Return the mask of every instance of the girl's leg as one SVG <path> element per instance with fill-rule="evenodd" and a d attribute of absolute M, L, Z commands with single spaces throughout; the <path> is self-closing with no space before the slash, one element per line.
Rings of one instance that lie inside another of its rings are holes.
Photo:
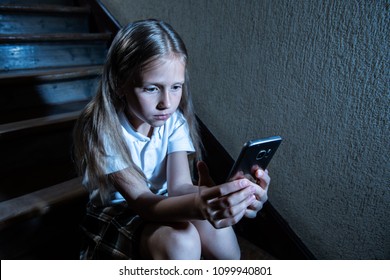
<path fill-rule="evenodd" d="M 193 224 L 189 222 L 182 222 L 180 223 L 163 224 L 165 225 L 155 223 L 147 224 L 141 233 L 140 252 L 142 257 L 148 259 L 169 259 L 173 260 L 188 259 L 200 259 L 201 253 L 201 244 L 199 235 L 197 230 Z"/>
<path fill-rule="evenodd" d="M 205 259 L 231 259 L 240 260 L 240 248 L 234 231 L 232 227 L 229 227 L 220 229 L 216 229 L 207 221 L 194 221 L 192 222 L 197 229 L 199 233 L 201 241 L 202 253 Z"/>

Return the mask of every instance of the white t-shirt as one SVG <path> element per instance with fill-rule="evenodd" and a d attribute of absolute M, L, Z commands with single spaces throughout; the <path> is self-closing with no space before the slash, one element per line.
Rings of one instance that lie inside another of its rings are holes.
<path fill-rule="evenodd" d="M 184 117 L 180 112 L 176 111 L 166 122 L 163 126 L 154 128 L 152 136 L 150 138 L 143 135 L 134 130 L 132 126 L 129 122 L 124 113 L 119 115 L 119 119 L 122 127 L 122 131 L 134 162 L 144 173 L 150 184 L 151 191 L 157 194 L 167 194 L 167 188 L 166 170 L 167 160 L 167 155 L 174 152 L 182 151 L 195 152 L 189 133 L 188 124 Z M 110 150 L 109 143 L 105 143 L 106 151 L 108 155 L 107 159 L 106 174 L 112 173 L 124 169 L 128 167 L 126 163 L 114 155 L 110 154 Z M 117 203 L 124 200 L 123 196 L 117 191 L 111 203 Z"/>

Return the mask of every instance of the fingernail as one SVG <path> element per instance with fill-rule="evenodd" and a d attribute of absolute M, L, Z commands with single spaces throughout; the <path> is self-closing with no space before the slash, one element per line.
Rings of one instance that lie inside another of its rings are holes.
<path fill-rule="evenodd" d="M 248 180 L 242 179 L 244 180 L 240 180 L 240 186 L 243 187 L 247 187 L 248 186 L 247 181 Z"/>
<path fill-rule="evenodd" d="M 259 177 L 262 177 L 264 175 L 264 171 L 260 169 L 257 170 L 257 175 L 255 176 Z"/>

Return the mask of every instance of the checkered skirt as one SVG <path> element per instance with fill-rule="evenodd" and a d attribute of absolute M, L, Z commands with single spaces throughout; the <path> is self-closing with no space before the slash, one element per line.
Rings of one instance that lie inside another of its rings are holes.
<path fill-rule="evenodd" d="M 140 259 L 139 248 L 140 233 L 144 223 L 142 219 L 128 208 L 126 203 L 121 203 L 113 206 L 97 208 L 92 205 L 88 205 L 85 217 L 80 227 L 84 233 L 84 241 L 80 253 L 80 259 L 101 259 L 105 260 L 112 259 Z"/>

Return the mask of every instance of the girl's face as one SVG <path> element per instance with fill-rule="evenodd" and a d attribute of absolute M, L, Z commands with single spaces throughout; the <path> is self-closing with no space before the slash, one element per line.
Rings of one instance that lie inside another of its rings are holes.
<path fill-rule="evenodd" d="M 162 58 L 152 62 L 148 65 L 147 70 L 142 73 L 140 79 L 140 85 L 135 86 L 126 94 L 127 108 L 127 117 L 134 128 L 140 133 L 146 136 L 150 136 L 154 127 L 162 126 L 177 109 L 181 99 L 183 85 L 185 81 L 185 65 L 183 61 L 178 58 L 166 57 L 168 58 Z"/>

